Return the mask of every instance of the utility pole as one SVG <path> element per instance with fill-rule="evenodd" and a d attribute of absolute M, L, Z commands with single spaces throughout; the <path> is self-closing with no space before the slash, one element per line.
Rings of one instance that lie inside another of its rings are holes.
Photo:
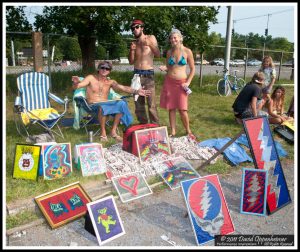
<path fill-rule="evenodd" d="M 232 6 L 228 6 L 227 9 L 228 7 L 227 23 L 226 40 L 225 58 L 225 61 L 224 68 L 229 70 L 230 50 L 231 52 L 231 42 L 232 18 Z"/>
<path fill-rule="evenodd" d="M 263 59 L 264 57 L 265 51 L 266 41 L 268 34 L 268 30 L 269 18 L 271 15 L 272 14 L 268 14 L 267 24 L 267 28 L 265 30 L 265 37 L 263 51 Z"/>

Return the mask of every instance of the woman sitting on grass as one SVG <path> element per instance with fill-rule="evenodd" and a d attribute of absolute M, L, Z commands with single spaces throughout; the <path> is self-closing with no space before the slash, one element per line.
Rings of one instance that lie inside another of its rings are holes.
<path fill-rule="evenodd" d="M 258 107 L 259 112 L 258 115 L 267 115 L 269 120 L 269 123 L 274 124 L 280 124 L 284 122 L 285 121 L 290 119 L 288 116 L 284 115 L 284 109 L 285 91 L 284 87 L 280 86 L 279 86 L 274 89 L 274 90 L 271 96 L 270 96 L 268 87 L 262 90 L 263 96 L 262 100 L 259 102 Z"/>

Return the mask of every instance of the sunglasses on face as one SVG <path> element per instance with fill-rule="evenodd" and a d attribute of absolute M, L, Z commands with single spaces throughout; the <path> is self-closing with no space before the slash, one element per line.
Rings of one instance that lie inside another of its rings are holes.
<path fill-rule="evenodd" d="M 105 67 L 100 67 L 101 70 L 105 70 L 110 71 L 112 69 Z"/>
<path fill-rule="evenodd" d="M 136 29 L 138 29 L 142 27 L 141 25 L 135 25 L 137 26 L 132 26 L 131 29 L 133 31 Z"/>

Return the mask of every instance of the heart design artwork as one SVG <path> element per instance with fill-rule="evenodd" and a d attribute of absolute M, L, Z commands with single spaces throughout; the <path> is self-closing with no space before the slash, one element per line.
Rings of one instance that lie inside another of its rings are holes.
<path fill-rule="evenodd" d="M 131 176 L 127 177 L 123 177 L 118 180 L 119 181 L 119 185 L 127 190 L 134 195 L 137 195 L 137 189 L 139 181 L 139 179 L 135 176 Z"/>

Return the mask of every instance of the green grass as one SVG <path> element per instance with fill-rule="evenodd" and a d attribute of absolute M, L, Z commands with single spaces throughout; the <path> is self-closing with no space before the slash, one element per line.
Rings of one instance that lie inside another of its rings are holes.
<path fill-rule="evenodd" d="M 6 229 L 8 230 L 18 226 L 24 225 L 36 220 L 40 218 L 40 216 L 36 213 L 32 211 L 26 210 L 23 211 L 13 216 L 7 216 L 6 223 Z"/>
<path fill-rule="evenodd" d="M 200 88 L 198 77 L 195 77 L 190 88 L 194 91 L 189 97 L 189 113 L 191 129 L 200 141 L 213 138 L 233 137 L 240 132 L 242 126 L 235 123 L 231 107 L 237 95 L 233 95 L 226 97 L 217 96 L 216 83 L 220 76 L 204 76 L 202 85 Z M 19 136 L 14 125 L 13 106 L 16 90 L 14 84 L 16 76 L 9 75 L 6 85 L 7 89 L 6 102 L 6 201 L 9 203 L 19 199 L 31 198 L 79 180 L 83 184 L 92 181 L 102 181 L 106 179 L 106 175 L 100 175 L 87 177 L 83 177 L 80 171 L 73 166 L 73 173 L 68 178 L 47 181 L 40 178 L 36 181 L 16 179 L 12 178 L 15 147 L 15 143 L 25 143 L 25 139 Z M 70 99 L 72 96 L 71 84 L 70 80 L 72 75 L 83 75 L 79 72 L 54 74 L 53 72 L 52 77 L 53 83 L 58 83 L 53 86 L 53 92 L 60 97 L 67 95 Z M 71 127 L 62 129 L 65 137 L 65 141 L 56 137 L 56 141 L 61 142 L 70 142 L 72 147 L 72 154 L 75 145 L 87 141 L 87 136 L 84 130 L 75 130 Z M 228 174 L 233 169 L 238 169 L 242 166 L 232 168 L 226 161 L 217 161 L 217 163 L 206 166 L 205 169 L 207 173 Z M 113 72 L 111 77 L 119 82 L 123 84 L 130 84 L 131 72 L 123 73 Z M 287 159 L 294 160 L 294 148 L 276 135 L 274 135 L 274 139 L 280 141 L 284 148 L 288 153 Z M 159 97 L 163 81 L 164 75 L 159 72 L 156 77 L 156 94 L 157 104 L 159 108 Z M 159 109 L 160 123 L 169 127 L 168 111 Z M 290 101 L 294 93 L 294 87 L 286 87 L 286 95 L 285 108 L 287 109 Z M 182 124 L 179 116 L 177 112 L 177 136 L 185 135 L 185 131 Z M 70 104 L 67 117 L 73 117 L 73 111 L 72 104 Z M 134 104 L 131 99 L 128 105 L 134 116 Z M 103 144 L 104 148 L 116 143 L 113 139 L 108 142 Z M 288 83 L 288 81 L 283 80 L 282 83 Z M 153 183 L 159 180 L 154 178 Z M 136 117 L 133 123 L 137 123 Z M 93 129 L 96 130 L 96 125 Z M 99 140 L 95 139 L 96 143 Z"/>

